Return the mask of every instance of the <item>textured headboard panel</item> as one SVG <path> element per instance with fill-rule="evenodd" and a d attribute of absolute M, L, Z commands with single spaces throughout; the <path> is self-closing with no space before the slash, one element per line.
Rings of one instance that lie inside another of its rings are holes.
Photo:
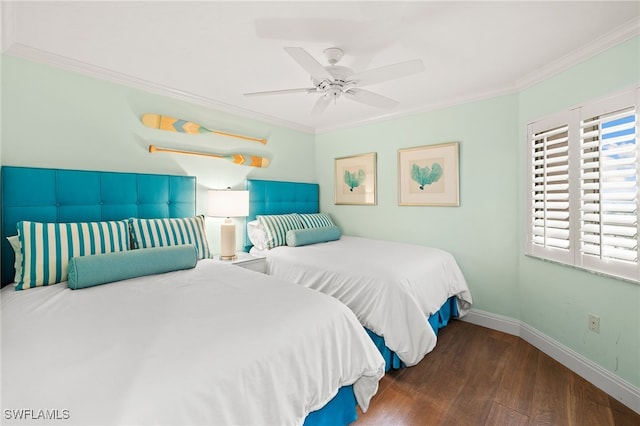
<path fill-rule="evenodd" d="M 2 166 L 1 189 L 2 206 L 1 210 L 2 258 L 2 286 L 10 282 L 15 274 L 13 265 L 14 259 L 13 251 L 6 240 L 7 236 L 16 235 L 16 225 L 19 220 L 26 220 L 44 222 L 81 222 L 125 219 L 131 217 L 151 218 L 182 217 L 194 216 L 196 209 L 196 178 L 191 176 L 184 176 L 88 171 Z"/>
<path fill-rule="evenodd" d="M 250 193 L 250 202 L 249 215 L 246 222 L 256 219 L 256 215 L 273 214 L 302 213 L 314 213 L 319 212 L 319 188 L 318 184 L 293 182 L 262 180 L 246 180 L 246 188 Z M 245 250 L 249 250 L 251 246 L 245 227 L 244 234 Z"/>

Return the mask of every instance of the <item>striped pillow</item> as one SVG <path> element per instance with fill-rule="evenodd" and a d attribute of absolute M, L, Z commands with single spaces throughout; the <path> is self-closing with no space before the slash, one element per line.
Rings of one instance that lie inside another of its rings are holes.
<path fill-rule="evenodd" d="M 129 237 L 127 221 L 71 223 L 45 223 L 22 221 L 16 225 L 22 248 L 22 275 L 16 286 L 16 290 L 20 290 L 34 287 L 51 285 L 67 280 L 67 271 L 69 260 L 74 257 L 87 255 L 125 251 L 129 249 Z"/>
<path fill-rule="evenodd" d="M 275 247 L 286 245 L 286 235 L 289 230 L 303 229 L 303 227 L 298 214 L 294 213 L 293 214 L 273 215 L 257 215 L 256 218 L 261 226 L 265 229 L 267 239 L 266 244 L 266 249 L 271 249 Z"/>
<path fill-rule="evenodd" d="M 196 217 L 182 218 L 144 219 L 133 218 L 129 219 L 132 235 L 133 243 L 135 248 L 147 248 L 191 244 L 196 247 L 198 255 L 198 259 L 208 258 L 212 258 L 209 248 L 206 236 L 203 214 Z"/>
<path fill-rule="evenodd" d="M 315 213 L 313 214 L 300 214 L 299 216 L 304 228 L 310 229 L 315 228 L 322 228 L 326 227 L 335 226 L 335 224 L 327 213 Z"/>

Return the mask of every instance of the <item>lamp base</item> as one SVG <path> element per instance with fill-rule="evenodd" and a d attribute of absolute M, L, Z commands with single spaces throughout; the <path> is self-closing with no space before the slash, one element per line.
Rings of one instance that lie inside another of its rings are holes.
<path fill-rule="evenodd" d="M 232 260 L 237 258 L 236 251 L 236 229 L 235 225 L 230 218 L 226 218 L 224 223 L 221 226 L 221 253 L 220 258 L 223 260 Z"/>

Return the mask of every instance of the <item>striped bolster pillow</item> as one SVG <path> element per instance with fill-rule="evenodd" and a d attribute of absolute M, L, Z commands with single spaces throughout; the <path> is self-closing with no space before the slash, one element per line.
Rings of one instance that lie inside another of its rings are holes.
<path fill-rule="evenodd" d="M 69 261 L 72 257 L 114 252 L 125 251 L 129 249 L 129 237 L 127 221 L 71 223 L 45 223 L 22 221 L 17 223 L 17 228 L 22 248 L 22 275 L 16 286 L 16 290 L 20 290 L 40 286 L 44 286 L 59 283 L 67 280 L 67 270 Z"/>
<path fill-rule="evenodd" d="M 195 217 L 183 218 L 143 219 L 133 218 L 129 219 L 134 247 L 139 249 L 144 248 L 160 247 L 187 244 L 191 244 L 195 246 L 198 254 L 198 259 L 208 258 L 212 258 L 206 237 L 203 214 Z"/>
<path fill-rule="evenodd" d="M 302 229 L 302 223 L 300 222 L 299 215 L 295 213 L 291 214 L 275 215 L 257 215 L 256 217 L 260 225 L 265 229 L 266 237 L 266 248 L 271 249 L 275 247 L 286 245 L 286 233 L 290 230 Z"/>
<path fill-rule="evenodd" d="M 304 228 L 309 229 L 330 227 L 335 225 L 330 216 L 326 213 L 314 213 L 312 214 L 299 214 L 299 216 Z"/>

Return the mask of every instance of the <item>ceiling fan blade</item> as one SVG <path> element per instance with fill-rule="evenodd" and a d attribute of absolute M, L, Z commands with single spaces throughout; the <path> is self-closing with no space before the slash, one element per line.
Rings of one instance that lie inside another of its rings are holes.
<path fill-rule="evenodd" d="M 325 95 L 321 95 L 314 105 L 311 111 L 312 115 L 317 115 L 321 114 L 326 110 L 329 105 L 332 99 Z"/>
<path fill-rule="evenodd" d="M 391 109 L 397 106 L 399 102 L 384 96 L 371 92 L 367 90 L 355 88 L 352 88 L 344 92 L 344 96 L 354 101 L 373 106 L 381 108 Z"/>
<path fill-rule="evenodd" d="M 403 77 L 420 72 L 426 71 L 423 62 L 419 59 L 413 60 L 364 71 L 353 75 L 348 79 L 356 81 L 359 87 L 378 83 Z"/>
<path fill-rule="evenodd" d="M 285 51 L 303 68 L 316 80 L 322 81 L 323 80 L 333 80 L 333 76 L 314 58 L 305 50 L 299 47 L 284 47 Z"/>
<path fill-rule="evenodd" d="M 244 96 L 253 96 L 274 95 L 280 94 L 297 93 L 304 92 L 309 93 L 316 92 L 318 88 L 305 88 L 287 89 L 268 91 L 259 92 L 245 93 Z"/>

